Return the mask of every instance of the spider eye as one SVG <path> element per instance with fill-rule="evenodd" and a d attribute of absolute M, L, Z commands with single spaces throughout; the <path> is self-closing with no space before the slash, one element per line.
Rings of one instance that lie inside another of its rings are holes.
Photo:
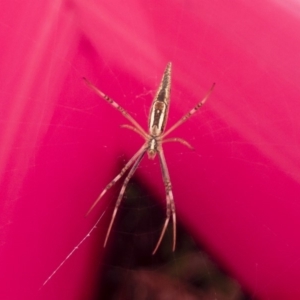
<path fill-rule="evenodd" d="M 148 158 L 152 160 L 154 159 L 156 155 L 156 151 L 152 149 L 149 149 L 147 153 L 148 153 Z"/>

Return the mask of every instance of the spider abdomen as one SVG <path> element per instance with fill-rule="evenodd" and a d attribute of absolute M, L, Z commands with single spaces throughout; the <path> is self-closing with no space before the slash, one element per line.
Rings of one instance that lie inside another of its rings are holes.
<path fill-rule="evenodd" d="M 154 102 L 150 112 L 150 118 L 149 131 L 150 135 L 154 136 L 158 136 L 162 134 L 164 130 L 166 121 L 166 117 L 167 105 L 163 102 L 158 101 Z"/>

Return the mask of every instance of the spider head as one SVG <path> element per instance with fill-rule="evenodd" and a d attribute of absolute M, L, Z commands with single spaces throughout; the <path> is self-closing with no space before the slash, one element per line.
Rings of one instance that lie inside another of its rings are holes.
<path fill-rule="evenodd" d="M 148 158 L 152 160 L 155 158 L 157 151 L 154 149 L 150 149 L 146 152 L 148 153 Z"/>
<path fill-rule="evenodd" d="M 152 160 L 154 159 L 157 153 L 158 147 L 159 142 L 156 136 L 150 136 L 149 140 L 148 141 L 147 154 L 148 152 L 148 158 Z"/>

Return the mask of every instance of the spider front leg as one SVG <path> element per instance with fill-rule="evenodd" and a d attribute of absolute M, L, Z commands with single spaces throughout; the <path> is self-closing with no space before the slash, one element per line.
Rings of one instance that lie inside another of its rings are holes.
<path fill-rule="evenodd" d="M 87 216 L 94 208 L 107 191 L 119 180 L 130 167 L 143 152 L 145 152 L 145 146 L 143 145 L 139 150 L 139 151 L 134 154 L 134 155 L 127 163 L 122 169 L 120 173 L 108 184 L 99 196 L 92 205 L 88 211 L 86 215 Z"/>
<path fill-rule="evenodd" d="M 166 196 L 166 217 L 160 236 L 156 245 L 152 253 L 152 255 L 154 255 L 159 247 L 165 234 L 171 216 L 172 214 L 173 226 L 173 244 L 172 251 L 175 251 L 176 243 L 176 216 L 174 198 L 173 196 L 171 183 L 167 165 L 163 151 L 162 146 L 158 151 L 159 159 L 162 173 L 163 181 L 165 186 Z"/>
<path fill-rule="evenodd" d="M 120 191 L 118 198 L 116 202 L 114 210 L 112 216 L 107 232 L 104 243 L 104 248 L 106 245 L 107 241 L 110 234 L 111 229 L 115 219 L 116 215 L 124 194 L 129 181 L 133 175 L 141 161 L 147 150 L 146 145 L 144 145 L 141 150 L 142 150 L 138 157 L 136 159 L 133 165 L 125 179 Z"/>

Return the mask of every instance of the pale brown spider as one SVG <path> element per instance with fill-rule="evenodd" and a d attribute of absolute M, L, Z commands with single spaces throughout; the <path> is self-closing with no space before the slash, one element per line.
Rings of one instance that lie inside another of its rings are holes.
<path fill-rule="evenodd" d="M 123 125 L 122 127 L 133 130 L 145 139 L 145 143 L 143 145 L 126 164 L 121 171 L 105 188 L 90 208 L 87 214 L 89 214 L 103 196 L 124 174 L 131 166 L 130 171 L 126 177 L 119 193 L 108 229 L 104 243 L 105 247 L 119 207 L 129 181 L 133 175 L 145 154 L 147 151 L 149 159 L 154 159 L 157 153 L 159 158 L 164 183 L 166 192 L 166 218 L 160 235 L 152 254 L 155 254 L 160 245 L 170 219 L 171 213 L 173 221 L 173 251 L 175 250 L 176 242 L 176 217 L 174 201 L 169 173 L 163 150 L 162 144 L 166 142 L 179 142 L 187 147 L 192 148 L 191 144 L 180 138 L 171 138 L 165 139 L 166 136 L 192 116 L 206 101 L 214 88 L 214 83 L 206 95 L 201 101 L 170 128 L 165 133 L 164 131 L 168 116 L 170 100 L 171 74 L 171 63 L 169 62 L 166 67 L 162 79 L 151 106 L 150 111 L 148 125 L 149 123 L 149 134 L 137 123 L 132 116 L 117 103 L 98 89 L 86 79 L 84 78 L 88 86 L 115 108 L 122 113 L 124 117 L 128 119 L 132 125 Z"/>

